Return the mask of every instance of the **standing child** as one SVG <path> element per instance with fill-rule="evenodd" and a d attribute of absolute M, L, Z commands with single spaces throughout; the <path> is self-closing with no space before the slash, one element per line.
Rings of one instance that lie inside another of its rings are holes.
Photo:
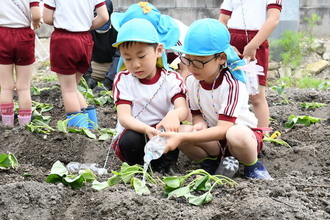
<path fill-rule="evenodd" d="M 20 1 L 12 0 L 7 0 L 5 1 L 0 1 L 0 70 L 0 85 L 1 89 L 0 98 L 0 108 L 2 119 L 2 124 L 12 126 L 14 126 L 14 103 L 13 99 L 15 87 L 17 92 L 19 109 L 18 116 L 19 125 L 22 126 L 31 122 L 32 104 L 30 90 L 31 81 L 32 77 L 33 65 L 35 61 L 35 34 L 31 27 L 31 22 L 34 29 L 40 28 L 40 17 L 41 19 L 39 4 L 39 0 L 24 0 Z"/>
<path fill-rule="evenodd" d="M 106 6 L 104 0 L 45 0 L 43 18 L 46 23 L 55 27 L 55 31 L 52 33 L 50 45 L 50 54 L 51 70 L 56 72 L 61 88 L 65 111 L 69 120 L 68 126 L 82 127 L 89 128 L 93 128 L 97 126 L 97 120 L 95 107 L 88 106 L 85 99 L 82 94 L 78 91 L 77 86 L 82 76 L 89 68 L 92 54 L 93 42 L 91 35 L 89 31 L 103 25 L 109 18 Z M 95 9 L 98 16 L 94 17 L 94 9 Z"/>
<path fill-rule="evenodd" d="M 257 124 L 257 120 L 253 113 L 249 112 L 248 95 L 244 75 L 241 70 L 235 70 L 235 68 L 241 61 L 230 45 L 230 36 L 226 27 L 217 20 L 213 19 L 203 19 L 193 22 L 189 28 L 182 47 L 173 47 L 171 48 L 186 55 L 181 58 L 181 62 L 186 65 L 192 74 L 187 77 L 186 82 L 188 93 L 190 106 L 193 117 L 193 125 L 182 125 L 179 133 L 170 132 L 159 135 L 167 137 L 167 147 L 166 151 L 175 149 L 179 146 L 180 150 L 189 157 L 194 160 L 204 160 L 201 167 L 213 175 L 218 167 L 219 162 L 218 158 L 231 155 L 238 159 L 241 163 L 245 165 L 244 172 L 245 176 L 251 178 L 270 178 L 266 169 L 258 159 L 258 154 L 262 148 L 262 133 L 256 129 Z"/>
<path fill-rule="evenodd" d="M 115 103 L 117 107 L 118 121 L 117 130 L 120 135 L 113 146 L 119 158 L 131 165 L 136 164 L 143 164 L 144 148 L 148 140 L 158 133 L 157 129 L 163 128 L 167 131 L 177 132 L 180 126 L 180 122 L 184 121 L 188 114 L 185 97 L 186 90 L 184 86 L 183 80 L 178 73 L 172 71 L 168 71 L 167 62 L 163 46 L 160 42 L 159 35 L 153 25 L 148 20 L 136 18 L 125 23 L 119 30 L 116 43 L 113 45 L 119 48 L 123 62 L 119 64 L 122 69 L 127 69 L 116 74 L 114 82 L 113 93 Z M 153 169 L 160 172 L 169 172 L 172 165 L 176 163 L 179 151 L 177 149 L 163 155 L 158 159 L 151 162 Z"/>
<path fill-rule="evenodd" d="M 267 39 L 279 23 L 280 14 L 282 7 L 282 0 L 265 0 L 256 2 L 252 0 L 224 0 L 221 9 L 219 20 L 228 27 L 231 35 L 231 45 L 237 48 L 240 54 L 249 61 L 257 59 L 257 64 L 262 66 L 264 69 L 264 75 L 259 75 L 259 94 L 254 95 L 250 95 L 250 100 L 253 106 L 253 109 L 258 119 L 258 127 L 268 131 L 269 121 L 269 110 L 265 90 L 268 69 L 269 47 Z"/>

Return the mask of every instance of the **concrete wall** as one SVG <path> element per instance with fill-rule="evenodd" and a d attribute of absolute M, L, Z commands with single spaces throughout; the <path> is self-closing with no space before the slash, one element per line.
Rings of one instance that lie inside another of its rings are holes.
<path fill-rule="evenodd" d="M 304 19 L 314 13 L 318 14 L 322 20 L 317 25 L 314 30 L 316 36 L 330 36 L 330 0 L 284 0 L 284 8 L 281 15 L 281 20 L 279 25 L 272 35 L 272 37 L 277 38 L 286 30 L 307 30 L 307 21 Z M 190 25 L 195 20 L 206 17 L 216 18 L 217 19 L 219 15 L 219 8 L 223 0 L 149 0 L 149 2 L 156 6 L 161 12 L 180 20 L 187 25 Z M 114 5 L 115 9 L 125 11 L 129 5 L 139 2 L 138 0 L 112 0 Z"/>

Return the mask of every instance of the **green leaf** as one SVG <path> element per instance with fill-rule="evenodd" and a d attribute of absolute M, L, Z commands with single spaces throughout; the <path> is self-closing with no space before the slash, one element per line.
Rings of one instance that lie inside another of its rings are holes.
<path fill-rule="evenodd" d="M 283 140 L 279 139 L 274 139 L 269 137 L 265 137 L 264 136 L 263 141 L 276 143 L 281 145 L 286 146 L 290 148 L 291 147 L 288 143 Z"/>
<path fill-rule="evenodd" d="M 68 133 L 67 129 L 68 119 L 67 119 L 63 121 L 61 120 L 60 119 L 57 123 L 57 128 L 59 131 L 64 133 Z"/>
<path fill-rule="evenodd" d="M 58 182 L 61 182 L 62 181 L 62 177 L 56 174 L 51 174 L 47 176 L 46 181 L 48 183 L 54 183 L 54 184 Z"/>
<path fill-rule="evenodd" d="M 196 180 L 194 187 L 192 188 L 196 191 L 200 190 L 203 191 L 207 191 L 211 189 L 211 183 L 210 176 L 206 175 L 205 176 L 199 177 L 197 181 Z"/>
<path fill-rule="evenodd" d="M 80 170 L 79 173 L 84 179 L 85 182 L 90 182 L 90 183 L 97 179 L 97 176 L 89 169 L 85 169 L 87 170 Z"/>
<path fill-rule="evenodd" d="M 83 133 L 88 137 L 92 139 L 96 139 L 96 135 L 92 133 L 89 129 L 83 129 Z"/>
<path fill-rule="evenodd" d="M 115 175 L 108 179 L 107 184 L 108 182 L 108 186 L 112 187 L 113 186 L 117 184 L 118 184 L 121 179 L 121 177 L 118 172 L 118 175 Z"/>
<path fill-rule="evenodd" d="M 10 167 L 14 168 L 15 170 L 17 168 L 19 164 L 18 165 L 18 160 L 17 159 L 13 154 L 9 153 L 8 158 L 10 162 Z"/>
<path fill-rule="evenodd" d="M 185 196 L 189 194 L 190 194 L 191 189 L 190 189 L 189 185 L 181 188 L 177 188 L 179 189 L 174 190 L 167 195 L 169 197 L 167 198 L 176 197 L 180 197 Z"/>
<path fill-rule="evenodd" d="M 0 167 L 1 165 L 8 157 L 8 155 L 6 154 L 0 154 Z"/>
<path fill-rule="evenodd" d="M 56 161 L 53 165 L 51 169 L 51 174 L 55 174 L 60 176 L 61 177 L 65 176 L 63 175 L 68 175 L 68 171 L 64 165 L 59 161 Z"/>
<path fill-rule="evenodd" d="M 107 181 L 103 182 L 100 182 L 96 180 L 94 180 L 92 184 L 92 189 L 94 189 L 98 191 L 105 190 L 103 189 L 109 188 L 109 185 Z"/>
<path fill-rule="evenodd" d="M 84 186 L 84 182 L 85 182 L 83 177 L 80 175 L 76 176 L 76 177 L 73 175 L 69 175 L 65 177 L 62 180 L 65 185 L 70 185 L 72 189 L 79 189 L 83 187 Z"/>
<path fill-rule="evenodd" d="M 204 194 L 200 196 L 196 196 L 192 195 L 191 194 L 187 196 L 189 203 L 197 206 L 206 204 L 212 201 L 213 199 L 213 197 L 211 193 L 209 192 L 208 192 L 204 193 Z"/>
<path fill-rule="evenodd" d="M 112 136 L 113 135 L 109 134 L 105 133 L 107 134 L 102 134 L 98 139 L 98 140 L 103 141 L 110 140 Z"/>
<path fill-rule="evenodd" d="M 175 189 L 181 187 L 183 180 L 183 178 L 181 177 L 164 177 L 163 180 L 166 186 L 171 187 L 169 188 L 173 188 Z"/>
<path fill-rule="evenodd" d="M 143 182 L 139 179 L 133 177 L 131 180 L 131 184 L 133 187 L 136 193 L 140 195 L 144 194 L 148 194 L 152 193 L 150 191 L 144 183 L 143 185 Z"/>

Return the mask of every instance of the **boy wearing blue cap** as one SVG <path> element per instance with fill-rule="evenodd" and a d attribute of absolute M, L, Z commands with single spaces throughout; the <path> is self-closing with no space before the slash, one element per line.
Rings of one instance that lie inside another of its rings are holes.
<path fill-rule="evenodd" d="M 187 74 L 184 72 L 187 68 L 182 68 L 182 65 L 177 65 L 176 62 L 172 62 L 179 56 L 169 48 L 175 45 L 182 45 L 185 34 L 187 30 L 187 26 L 180 21 L 169 16 L 161 14 L 159 10 L 155 6 L 148 2 L 138 2 L 138 3 L 130 5 L 125 12 L 116 12 L 112 13 L 111 18 L 112 23 L 113 27 L 117 30 L 124 24 L 132 19 L 137 18 L 145 19 L 152 23 L 156 29 L 159 35 L 160 40 L 166 50 L 168 64 L 174 64 L 170 66 L 177 70 L 184 78 Z"/>
<path fill-rule="evenodd" d="M 267 179 L 271 178 L 267 170 L 258 159 L 258 154 L 262 148 L 262 144 L 263 135 L 257 128 L 257 120 L 253 113 L 249 111 L 248 98 L 248 94 L 245 82 L 245 77 L 242 71 L 236 68 L 245 63 L 239 58 L 229 43 L 230 41 L 230 36 L 226 27 L 217 20 L 213 19 L 202 19 L 192 23 L 188 30 L 183 46 L 172 47 L 172 49 L 185 54 L 185 56 L 181 57 L 181 62 L 186 65 L 192 74 L 187 77 L 186 82 L 188 93 L 190 106 L 193 117 L 193 125 L 182 125 L 180 133 L 170 132 L 159 134 L 167 138 L 167 150 L 172 150 L 178 147 L 185 154 L 193 160 L 202 160 L 206 158 L 218 158 L 231 155 L 238 159 L 244 166 L 244 173 L 245 177 Z M 205 159 L 202 164 L 204 169 L 214 175 L 220 160 Z"/>
<path fill-rule="evenodd" d="M 97 117 L 95 107 L 88 107 L 85 99 L 82 94 L 78 91 L 77 86 L 82 76 L 89 68 L 92 55 L 93 43 L 92 37 L 89 31 L 99 27 L 108 21 L 109 17 L 104 0 L 88 0 L 84 1 L 76 0 L 44 0 L 44 5 L 43 18 L 46 24 L 54 25 L 55 29 L 51 36 L 50 47 L 50 56 L 51 70 L 56 72 L 61 88 L 66 115 L 69 120 L 68 127 L 74 127 L 93 128 L 97 127 Z M 98 14 L 94 18 L 94 9 Z"/>
<path fill-rule="evenodd" d="M 144 147 L 148 140 L 158 133 L 158 129 L 162 127 L 167 131 L 177 132 L 180 126 L 180 122 L 184 121 L 188 114 L 188 109 L 186 105 L 186 91 L 183 80 L 178 73 L 168 70 L 164 49 L 156 29 L 150 22 L 144 19 L 135 18 L 125 23 L 119 30 L 116 43 L 113 45 L 119 48 L 122 58 L 118 66 L 123 70 L 116 75 L 113 88 L 113 95 L 115 103 L 117 107 L 118 120 L 117 129 L 118 133 L 116 142 L 113 145 L 115 151 L 119 158 L 131 165 L 136 164 L 143 164 Z M 171 166 L 175 164 L 179 153 L 177 148 L 150 163 L 154 170 L 166 173 L 170 171 Z"/>

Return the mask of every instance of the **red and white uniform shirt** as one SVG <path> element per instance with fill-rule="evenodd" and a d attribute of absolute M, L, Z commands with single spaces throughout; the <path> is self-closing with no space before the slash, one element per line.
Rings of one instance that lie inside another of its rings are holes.
<path fill-rule="evenodd" d="M 92 22 L 94 18 L 94 9 L 101 6 L 105 4 L 104 0 L 83 0 L 85 1 L 79 0 L 44 0 L 44 7 L 49 8 L 47 9 L 55 10 L 54 15 L 54 27 L 60 29 L 64 29 L 71 32 L 80 32 L 89 31 L 91 26 L 92 26 Z"/>
<path fill-rule="evenodd" d="M 253 128 L 257 128 L 257 119 L 253 113 L 249 111 L 248 99 L 249 99 L 245 84 L 235 79 L 231 73 L 227 69 L 223 69 L 215 84 L 208 84 L 203 81 L 196 80 L 193 75 L 189 75 L 186 79 L 186 86 L 187 86 L 190 108 L 193 115 L 201 114 L 203 113 L 209 126 L 212 127 L 217 125 L 219 120 L 229 121 L 239 125 L 244 125 Z"/>
<path fill-rule="evenodd" d="M 231 16 L 228 22 L 227 27 L 231 29 L 254 30 L 260 30 L 260 29 L 266 20 L 267 16 L 267 10 L 271 8 L 276 8 L 280 10 L 282 9 L 282 0 L 261 0 L 257 1 L 253 0 L 224 0 L 221 6 L 221 13 L 227 15 Z"/>
<path fill-rule="evenodd" d="M 35 6 L 39 6 L 39 0 L 18 0 L 14 1 L 10 0 L 1 0 L 0 3 L 0 26 L 3 27 L 15 28 L 30 27 L 31 21 L 31 15 L 30 8 Z"/>
<path fill-rule="evenodd" d="M 178 72 L 168 71 L 162 68 L 157 68 L 157 73 L 152 79 L 139 79 L 135 77 L 127 70 L 117 73 L 114 80 L 113 93 L 114 101 L 116 105 L 125 104 L 131 105 L 132 109 L 132 116 L 137 118 L 140 121 L 151 126 L 157 124 L 165 117 L 168 112 L 174 108 L 173 104 L 176 98 L 181 97 L 186 97 L 186 89 L 182 78 Z M 119 132 L 122 128 L 121 126 L 118 121 L 117 129 Z"/>

